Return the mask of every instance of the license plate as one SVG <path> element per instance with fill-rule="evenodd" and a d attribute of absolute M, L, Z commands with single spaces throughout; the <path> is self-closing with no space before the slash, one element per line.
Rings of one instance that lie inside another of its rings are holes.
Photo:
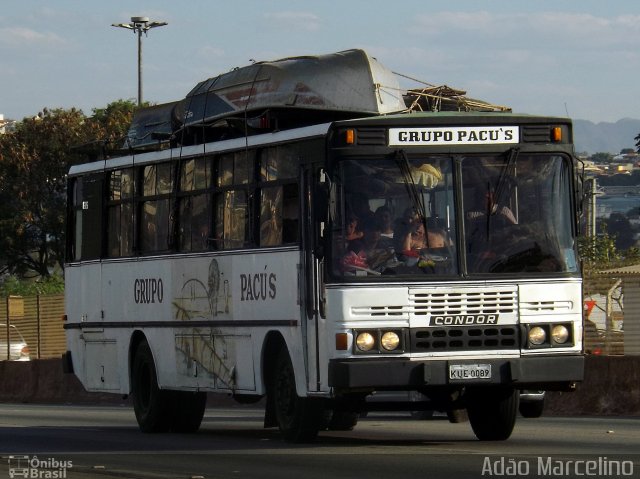
<path fill-rule="evenodd" d="M 466 364 L 462 365 L 449 365 L 449 380 L 476 380 L 491 379 L 491 365 L 485 364 Z"/>

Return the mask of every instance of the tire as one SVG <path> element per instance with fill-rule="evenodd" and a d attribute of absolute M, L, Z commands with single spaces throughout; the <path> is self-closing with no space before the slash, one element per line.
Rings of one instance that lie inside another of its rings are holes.
<path fill-rule="evenodd" d="M 518 411 L 519 391 L 511 388 L 502 388 L 500 389 L 481 389 L 470 391 L 467 410 L 471 426 L 477 438 L 482 441 L 499 441 L 508 439 L 514 428 Z"/>
<path fill-rule="evenodd" d="M 281 433 L 286 441 L 297 443 L 314 441 L 323 423 L 324 415 L 323 403 L 320 399 L 308 398 L 302 398 L 297 395 L 294 371 L 288 352 L 283 348 L 279 352 L 277 357 L 270 387 L 274 405 L 276 418 Z"/>
<path fill-rule="evenodd" d="M 186 433 L 196 433 L 200 427 L 204 414 L 206 406 L 207 395 L 203 392 L 173 391 L 174 400 L 173 403 L 174 410 L 171 419 L 171 429 L 173 432 Z"/>
<path fill-rule="evenodd" d="M 132 385 L 133 407 L 140 430 L 146 433 L 156 433 L 169 431 L 172 425 L 173 407 L 174 403 L 171 391 L 160 390 L 158 386 L 156 370 L 153 357 L 147 341 L 143 340 L 137 347 L 133 362 L 132 373 Z"/>
<path fill-rule="evenodd" d="M 433 418 L 435 410 L 417 410 L 415 411 L 411 411 L 410 414 L 411 418 L 417 420 L 429 420 Z"/>
<path fill-rule="evenodd" d="M 543 399 L 539 401 L 521 402 L 519 406 L 519 411 L 522 416 L 526 418 L 537 418 L 541 417 L 544 409 L 544 405 L 545 401 Z"/>
<path fill-rule="evenodd" d="M 334 410 L 331 415 L 331 417 L 328 426 L 328 430 L 339 431 L 348 431 L 352 430 L 357 424 L 360 414 L 359 412 L 346 411 L 338 410 Z"/>

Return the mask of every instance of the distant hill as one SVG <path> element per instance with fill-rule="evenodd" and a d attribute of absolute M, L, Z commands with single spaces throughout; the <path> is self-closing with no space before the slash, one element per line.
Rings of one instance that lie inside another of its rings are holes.
<path fill-rule="evenodd" d="M 602 152 L 607 152 L 613 154 L 617 154 L 624 148 L 635 148 L 635 142 L 634 138 L 640 133 L 640 120 L 636 119 L 625 118 L 613 123 L 602 122 L 596 124 L 590 121 L 582 120 L 573 120 L 574 126 L 574 140 L 577 153 L 584 152 L 591 154 Z"/>

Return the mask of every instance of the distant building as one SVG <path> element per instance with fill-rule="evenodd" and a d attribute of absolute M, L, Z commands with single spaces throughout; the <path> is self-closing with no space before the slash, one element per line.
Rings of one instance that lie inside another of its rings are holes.
<path fill-rule="evenodd" d="M 638 153 L 634 152 L 629 152 L 631 153 L 623 153 L 616 155 L 612 158 L 612 162 L 617 163 L 635 163 L 639 161 L 640 161 L 640 156 Z"/>
<path fill-rule="evenodd" d="M 0 113 L 0 134 L 4 134 L 12 129 L 16 121 L 12 120 L 5 120 L 4 115 Z"/>

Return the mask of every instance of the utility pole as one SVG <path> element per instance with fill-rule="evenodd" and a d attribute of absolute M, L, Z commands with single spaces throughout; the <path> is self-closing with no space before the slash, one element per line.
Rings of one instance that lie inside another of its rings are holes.
<path fill-rule="evenodd" d="M 131 17 L 131 22 L 129 23 L 112 24 L 112 26 L 131 30 L 137 34 L 138 40 L 138 106 L 142 106 L 143 101 L 142 62 L 142 32 L 146 37 L 148 31 L 153 28 L 164 26 L 168 24 L 167 22 L 150 21 L 148 17 Z"/>

